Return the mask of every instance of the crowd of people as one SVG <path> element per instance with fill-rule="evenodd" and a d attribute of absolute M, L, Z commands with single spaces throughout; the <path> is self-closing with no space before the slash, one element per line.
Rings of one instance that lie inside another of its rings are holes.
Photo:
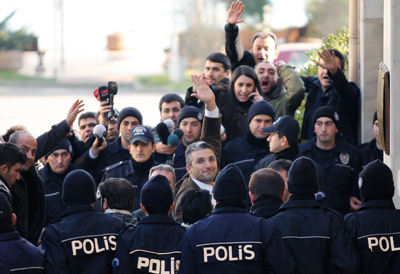
<path fill-rule="evenodd" d="M 301 77 L 293 67 L 279 59 L 276 36 L 268 31 L 254 35 L 251 51 L 243 49 L 238 27 L 245 6 L 239 1 L 232 3 L 227 13 L 225 54 L 216 52 L 206 58 L 204 71 L 191 77 L 192 86 L 187 89 L 185 98 L 173 93 L 163 95 L 159 101 L 160 124 L 153 128 L 144 125 L 142 115 L 136 107 L 128 106 L 117 112 L 107 101 L 99 102 L 98 112 L 84 112 L 82 100 L 75 101 L 64 120 L 36 138 L 22 125 L 12 126 L 2 137 L 0 148 L 0 273 L 263 273 L 398 273 L 400 244 L 400 219 L 393 203 L 394 185 L 392 172 L 383 162 L 383 149 L 379 142 L 379 127 L 376 111 L 372 121 L 374 140 L 358 146 L 358 130 L 360 90 L 355 83 L 348 82 L 344 73 L 344 57 L 338 50 L 328 49 L 319 52 L 318 75 L 314 77 Z M 301 125 L 293 117 L 304 98 L 307 93 L 304 116 Z M 105 136 L 98 135 L 98 126 L 105 127 Z M 71 129 L 77 117 L 79 129 Z"/>

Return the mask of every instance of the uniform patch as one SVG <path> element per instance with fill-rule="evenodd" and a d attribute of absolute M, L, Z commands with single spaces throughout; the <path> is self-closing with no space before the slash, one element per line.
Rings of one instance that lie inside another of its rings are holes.
<path fill-rule="evenodd" d="M 99 199 L 101 198 L 101 193 L 99 188 L 98 187 L 96 194 L 96 198 Z"/>
<path fill-rule="evenodd" d="M 359 188 L 361 188 L 363 184 L 363 179 L 360 177 L 359 176 L 358 183 Z"/>
<path fill-rule="evenodd" d="M 115 257 L 112 262 L 113 271 L 114 270 L 115 270 L 119 267 L 120 263 L 119 259 L 116 257 Z"/>
<path fill-rule="evenodd" d="M 347 165 L 349 162 L 350 158 L 348 153 L 341 153 L 340 155 L 340 159 L 342 163 L 342 164 Z"/>
<path fill-rule="evenodd" d="M 204 120 L 203 119 L 203 115 L 200 111 L 197 115 L 197 119 L 200 121 Z"/>
<path fill-rule="evenodd" d="M 334 116 L 336 121 L 339 121 L 339 116 L 337 112 L 334 112 Z"/>

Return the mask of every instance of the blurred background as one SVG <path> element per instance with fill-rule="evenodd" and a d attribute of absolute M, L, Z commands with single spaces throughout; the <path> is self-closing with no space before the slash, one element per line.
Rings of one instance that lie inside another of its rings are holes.
<path fill-rule="evenodd" d="M 80 98 L 85 100 L 87 110 L 98 111 L 98 103 L 93 96 L 94 89 L 112 80 L 119 84 L 119 92 L 115 99 L 116 107 L 135 106 L 142 112 L 147 125 L 155 126 L 159 122 L 158 101 L 163 93 L 174 92 L 183 95 L 191 84 L 189 80 L 190 74 L 197 74 L 203 70 L 206 57 L 213 52 L 224 52 L 224 29 L 226 14 L 231 2 L 223 0 L 155 0 L 151 1 L 121 0 L 108 1 L 100 0 L 35 0 L 14 0 L 2 3 L 0 12 L 0 98 L 3 110 L 0 114 L 0 133 L 4 133 L 7 128 L 17 123 L 25 124 L 33 134 L 37 135 L 49 129 L 51 125 L 64 119 L 74 100 Z M 244 22 L 239 25 L 245 49 L 251 49 L 251 37 L 258 31 L 273 31 L 277 36 L 281 59 L 299 68 L 308 62 L 305 52 L 321 45 L 321 38 L 348 25 L 349 3 L 344 0 L 329 1 L 323 0 L 245 0 Z"/>

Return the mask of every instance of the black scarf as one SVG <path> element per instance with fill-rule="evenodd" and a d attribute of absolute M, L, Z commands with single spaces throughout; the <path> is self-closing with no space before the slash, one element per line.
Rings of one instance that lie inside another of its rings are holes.
<path fill-rule="evenodd" d="M 254 136 L 249 129 L 247 133 L 246 132 L 247 138 L 247 140 L 250 145 L 255 147 L 262 148 L 268 147 L 268 143 L 266 139 L 266 138 L 259 139 Z"/>
<path fill-rule="evenodd" d="M 154 154 L 151 154 L 150 158 L 144 162 L 140 163 L 136 161 L 131 157 L 131 163 L 134 168 L 136 171 L 140 176 L 147 175 L 148 177 L 149 170 L 153 167 L 155 158 Z"/>
<path fill-rule="evenodd" d="M 276 160 L 283 159 L 292 160 L 298 156 L 300 152 L 299 151 L 298 144 L 291 147 L 285 149 L 281 151 L 276 153 Z"/>

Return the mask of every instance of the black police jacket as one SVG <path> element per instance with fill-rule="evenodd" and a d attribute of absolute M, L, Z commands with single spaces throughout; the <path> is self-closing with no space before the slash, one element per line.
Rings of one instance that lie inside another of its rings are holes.
<path fill-rule="evenodd" d="M 126 225 L 119 219 L 106 214 L 96 212 L 92 206 L 88 205 L 78 205 L 67 208 L 63 213 L 60 220 L 54 222 L 47 227 L 42 236 L 42 246 L 44 250 L 45 266 L 46 273 L 111 273 L 111 264 L 116 250 L 118 234 Z"/>
<path fill-rule="evenodd" d="M 11 230 L 0 233 L 0 273 L 21 273 L 20 270 L 27 274 L 35 274 L 44 273 L 44 261 L 42 255 L 38 249 L 33 245 L 24 239 L 20 237 L 17 231 Z"/>
<path fill-rule="evenodd" d="M 178 271 L 181 258 L 181 249 L 186 230 L 167 215 L 151 215 L 141 220 L 136 227 L 129 226 L 121 232 L 116 251 L 115 258 L 113 262 L 113 273 L 175 273 Z"/>
<path fill-rule="evenodd" d="M 135 190 L 135 205 L 134 210 L 140 209 L 140 196 L 141 190 L 144 185 L 148 180 L 148 173 L 140 173 L 131 165 L 131 160 L 127 160 L 110 166 L 105 169 L 105 172 L 101 181 L 103 182 L 108 178 L 123 178 L 127 180 L 134 186 Z M 158 163 L 154 161 L 153 166 L 159 165 Z"/>
<path fill-rule="evenodd" d="M 300 150 L 304 156 L 308 157 L 321 167 L 325 174 L 323 185 L 320 181 L 320 191 L 329 197 L 330 205 L 326 204 L 323 204 L 324 207 L 329 207 L 341 213 L 343 217 L 350 212 L 350 197 L 353 196 L 359 198 L 358 180 L 358 176 L 360 169 L 360 155 L 355 146 L 336 139 L 336 145 L 332 152 L 327 159 L 322 159 L 318 157 L 316 150 L 316 136 L 307 143 L 300 145 Z"/>
<path fill-rule="evenodd" d="M 75 170 L 75 166 L 71 164 L 63 175 L 58 175 L 51 171 L 51 166 L 47 163 L 45 167 L 39 170 L 39 174 L 43 180 L 45 189 L 46 209 L 46 213 L 44 226 L 46 227 L 54 221 L 59 219 L 61 214 L 67 207 L 62 200 L 62 186 L 64 179 L 69 172 Z"/>
<path fill-rule="evenodd" d="M 383 151 L 378 149 L 376 145 L 376 140 L 375 138 L 370 141 L 371 142 L 364 143 L 359 146 L 358 147 L 358 151 L 360 152 L 361 156 L 361 165 L 362 169 L 369 163 L 377 159 L 383 161 Z"/>
<path fill-rule="evenodd" d="M 217 206 L 216 210 L 208 217 L 194 224 L 186 233 L 185 240 L 183 244 L 180 271 L 181 274 L 208 273 L 206 274 L 218 273 L 278 273 L 282 274 L 295 272 L 295 266 L 292 258 L 278 231 L 269 222 L 263 218 L 254 216 L 248 213 L 244 209 L 234 206 Z"/>
<path fill-rule="evenodd" d="M 345 220 L 347 229 L 352 237 L 353 242 L 360 255 L 363 270 L 359 273 L 383 274 L 398 273 L 400 268 L 400 210 L 397 211 L 392 201 L 384 200 L 372 200 L 361 205 L 357 212 L 346 215 Z"/>
<path fill-rule="evenodd" d="M 297 265 L 297 273 L 309 274 L 337 273 L 333 271 L 342 271 L 339 273 L 358 273 L 360 266 L 360 262 L 358 253 L 354 248 L 351 238 L 346 229 L 342 218 L 339 213 L 329 209 L 321 208 L 315 200 L 311 198 L 294 200 L 292 195 L 287 203 L 282 205 L 277 214 L 268 219 L 280 232 L 282 238 L 286 243 Z"/>
<path fill-rule="evenodd" d="M 75 162 L 75 164 L 81 166 L 93 169 L 94 179 L 97 185 L 99 184 L 105 171 L 106 167 L 113 165 L 122 161 L 125 161 L 130 159 L 129 149 L 124 149 L 121 144 L 121 137 L 118 137 L 117 139 L 107 145 L 106 149 L 100 152 L 100 153 L 96 159 L 91 159 L 89 155 L 89 149 L 78 158 Z"/>

